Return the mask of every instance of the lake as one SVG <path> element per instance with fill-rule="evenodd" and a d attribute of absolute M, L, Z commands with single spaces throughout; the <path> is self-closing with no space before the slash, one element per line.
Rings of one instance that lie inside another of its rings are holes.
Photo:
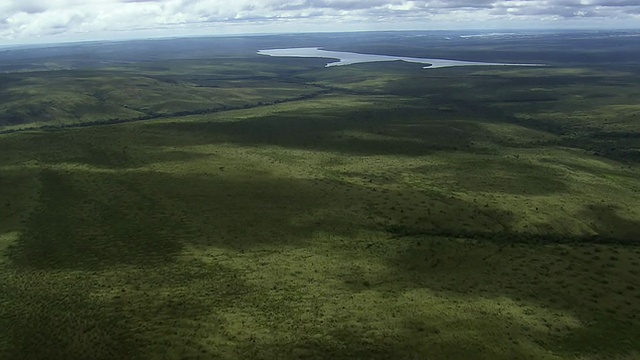
<path fill-rule="evenodd" d="M 338 61 L 328 63 L 325 67 L 341 66 L 362 63 L 378 62 L 399 61 L 414 63 L 427 64 L 422 68 L 427 69 L 462 66 L 547 66 L 543 64 L 526 64 L 504 63 L 481 62 L 441 59 L 405 57 L 355 53 L 349 52 L 329 51 L 318 48 L 290 48 L 286 49 L 281 49 L 259 50 L 257 54 L 278 57 L 324 58 L 337 59 Z"/>

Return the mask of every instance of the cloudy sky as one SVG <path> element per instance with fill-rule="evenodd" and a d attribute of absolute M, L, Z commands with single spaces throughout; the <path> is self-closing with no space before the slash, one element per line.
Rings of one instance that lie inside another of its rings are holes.
<path fill-rule="evenodd" d="M 414 29 L 421 30 L 438 29 L 506 29 L 529 28 L 640 28 L 640 0 L 433 0 L 425 1 L 403 0 L 0 0 L 0 44 L 170 36 L 313 31 L 387 30 Z"/>

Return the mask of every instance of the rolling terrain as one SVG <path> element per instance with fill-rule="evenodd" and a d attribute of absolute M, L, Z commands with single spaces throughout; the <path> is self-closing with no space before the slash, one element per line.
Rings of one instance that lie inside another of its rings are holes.
<path fill-rule="evenodd" d="M 616 54 L 619 38 L 600 39 L 592 34 L 549 34 L 515 39 L 463 38 L 449 42 L 450 33 L 418 37 L 413 32 L 188 40 L 154 59 L 154 41 L 132 54 L 114 45 L 78 45 L 51 62 L 45 49 L 24 50 L 34 62 L 17 61 L 0 79 L 0 359 L 390 359 L 632 359 L 640 357 L 640 106 L 640 55 L 639 40 L 623 38 L 627 45 Z M 499 62 L 548 62 L 545 68 L 459 68 L 424 70 L 414 63 L 375 63 L 325 69 L 323 59 L 267 58 L 254 53 L 265 46 L 333 46 L 333 50 Z M 75 60 L 85 46 L 112 50 L 102 63 Z M 190 48 L 190 41 L 222 44 L 200 53 Z"/>

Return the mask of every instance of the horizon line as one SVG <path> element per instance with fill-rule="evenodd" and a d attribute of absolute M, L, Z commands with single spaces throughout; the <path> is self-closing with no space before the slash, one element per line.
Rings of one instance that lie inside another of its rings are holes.
<path fill-rule="evenodd" d="M 433 29 L 429 30 L 421 29 L 392 29 L 372 30 L 316 31 L 300 31 L 296 32 L 286 31 L 230 33 L 226 34 L 204 34 L 144 36 L 127 38 L 99 39 L 83 39 L 73 40 L 32 42 L 0 44 L 0 50 L 7 50 L 13 48 L 23 48 L 75 45 L 95 43 L 108 43 L 138 41 L 173 40 L 178 39 L 203 38 L 224 38 L 247 37 L 275 36 L 298 35 L 329 34 L 368 33 L 420 33 L 455 32 L 459 33 L 466 32 L 476 32 L 499 35 L 503 32 L 511 32 L 510 35 L 529 32 L 535 33 L 608 32 L 637 32 L 640 36 L 640 27 L 636 28 L 554 28 L 496 28 L 488 29 L 484 28 L 456 29 Z"/>

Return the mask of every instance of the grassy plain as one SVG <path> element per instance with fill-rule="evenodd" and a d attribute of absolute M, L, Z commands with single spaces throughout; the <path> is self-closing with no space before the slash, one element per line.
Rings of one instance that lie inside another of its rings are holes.
<path fill-rule="evenodd" d="M 248 97 L 251 108 L 163 118 L 114 125 L 25 130 L 0 136 L 0 358 L 15 359 L 248 359 L 633 359 L 640 356 L 640 175 L 634 101 L 640 75 L 585 68 L 488 69 L 446 69 L 426 71 L 409 64 L 372 64 L 323 70 L 316 60 L 252 59 L 225 68 L 208 64 L 211 77 L 227 77 L 218 88 L 199 90 L 184 85 L 192 75 L 179 73 L 180 64 L 149 64 L 96 70 L 84 75 L 45 73 L 37 76 L 63 76 L 69 89 L 80 87 L 89 78 L 88 92 L 118 75 L 140 95 L 140 103 L 125 110 L 142 112 L 142 105 L 169 114 L 185 110 L 184 104 L 166 105 L 166 90 L 175 99 L 197 97 L 193 91 L 227 91 L 231 100 Z M 297 95 L 321 91 L 308 98 L 255 107 L 253 102 L 280 99 L 277 87 Z M 109 89 L 107 98 L 119 104 L 126 95 Z M 181 78 L 176 88 L 166 89 L 166 77 Z M 255 78 L 246 75 L 255 62 Z M 143 70 L 146 77 L 131 78 Z"/>

